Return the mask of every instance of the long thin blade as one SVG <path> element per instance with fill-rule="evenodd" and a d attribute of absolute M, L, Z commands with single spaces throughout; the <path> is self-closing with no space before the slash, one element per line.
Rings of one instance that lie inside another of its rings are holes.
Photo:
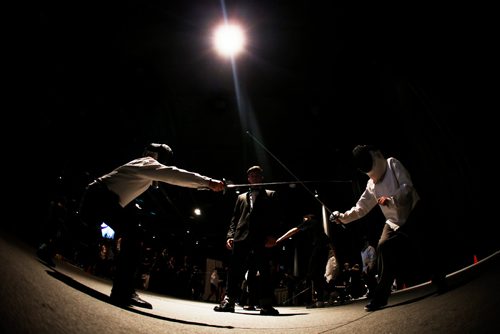
<path fill-rule="evenodd" d="M 233 184 L 229 183 L 225 186 L 228 188 L 234 188 L 249 187 L 253 186 L 254 187 L 264 186 L 283 185 L 296 185 L 302 183 L 349 183 L 352 181 L 348 180 L 346 181 L 338 180 L 331 180 L 327 181 L 292 181 L 272 182 L 256 183 L 252 184 L 246 183 L 248 184 Z"/>

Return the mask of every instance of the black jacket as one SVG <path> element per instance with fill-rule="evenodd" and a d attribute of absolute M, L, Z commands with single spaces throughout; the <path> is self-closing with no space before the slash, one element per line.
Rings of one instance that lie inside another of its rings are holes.
<path fill-rule="evenodd" d="M 253 209 L 251 211 L 250 203 L 249 192 L 241 194 L 237 198 L 229 229 L 227 234 L 227 238 L 234 238 L 235 242 L 246 240 L 255 244 L 264 243 L 267 236 L 275 237 L 279 235 L 280 221 L 279 213 L 280 211 L 280 205 L 275 191 L 269 190 L 261 189 L 255 201 Z"/>

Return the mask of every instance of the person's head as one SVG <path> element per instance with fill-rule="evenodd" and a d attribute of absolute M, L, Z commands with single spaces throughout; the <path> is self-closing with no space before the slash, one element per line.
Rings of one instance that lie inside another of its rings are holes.
<path fill-rule="evenodd" d="M 260 183 L 264 180 L 263 171 L 262 167 L 256 165 L 251 167 L 247 170 L 247 178 L 249 183 L 251 184 Z"/>
<path fill-rule="evenodd" d="M 173 152 L 171 148 L 167 145 L 166 144 L 154 143 L 149 143 L 145 148 L 143 154 L 143 156 L 148 156 L 152 157 L 158 161 L 163 164 L 166 164 L 170 162 L 173 156 Z"/>
<path fill-rule="evenodd" d="M 354 163 L 355 167 L 360 171 L 366 174 L 376 183 L 383 178 L 386 170 L 387 164 L 386 160 L 381 152 L 376 146 L 372 145 L 358 145 L 352 151 Z"/>

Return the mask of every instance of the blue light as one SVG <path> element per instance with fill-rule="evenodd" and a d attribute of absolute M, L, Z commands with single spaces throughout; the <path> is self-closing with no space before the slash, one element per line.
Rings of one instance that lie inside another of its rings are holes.
<path fill-rule="evenodd" d="M 115 232 L 113 229 L 103 222 L 100 226 L 101 228 L 101 233 L 103 238 L 112 239 L 114 239 Z"/>

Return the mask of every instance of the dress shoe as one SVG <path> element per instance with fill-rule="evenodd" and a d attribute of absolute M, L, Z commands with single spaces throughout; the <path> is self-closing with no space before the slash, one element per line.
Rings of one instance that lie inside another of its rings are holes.
<path fill-rule="evenodd" d="M 134 293 L 131 298 L 130 303 L 131 301 L 131 305 L 144 308 L 152 309 L 152 305 L 148 302 L 140 298 L 137 294 L 138 293 Z"/>
<path fill-rule="evenodd" d="M 112 293 L 110 297 L 112 303 L 118 306 L 123 307 L 130 306 L 134 306 L 143 308 L 152 309 L 152 305 L 146 301 L 140 298 L 137 293 L 134 292 L 131 296 L 126 296 L 114 294 Z"/>
<path fill-rule="evenodd" d="M 279 311 L 276 309 L 272 307 L 263 307 L 260 311 L 260 315 L 273 316 L 277 316 L 279 315 Z"/>
<path fill-rule="evenodd" d="M 221 304 L 214 307 L 214 311 L 219 312 L 234 312 L 235 310 L 235 303 L 228 298 L 227 297 L 220 303 Z"/>
<path fill-rule="evenodd" d="M 387 305 L 387 302 L 381 302 L 374 300 L 373 300 L 363 308 L 368 312 L 372 312 L 380 309 Z"/>

